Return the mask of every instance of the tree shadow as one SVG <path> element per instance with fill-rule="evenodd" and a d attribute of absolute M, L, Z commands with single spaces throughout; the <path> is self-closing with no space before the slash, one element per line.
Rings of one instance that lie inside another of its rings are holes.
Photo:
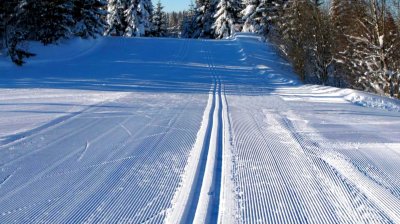
<path fill-rule="evenodd" d="M 206 40 L 164 39 L 155 40 L 144 38 L 129 39 L 125 38 L 106 38 L 102 45 L 91 51 L 91 53 L 78 58 L 74 57 L 70 60 L 56 61 L 51 62 L 51 55 L 46 59 L 34 59 L 21 68 L 7 67 L 0 77 L 0 88 L 44 88 L 112 91 L 144 92 L 183 93 L 195 94 L 200 93 L 208 93 L 213 83 L 219 80 L 226 88 L 227 94 L 258 95 L 266 94 L 281 86 L 291 86 L 299 84 L 297 78 L 291 71 L 290 66 L 274 52 L 272 48 L 251 38 L 243 37 L 239 40 L 222 40 L 218 41 Z"/>

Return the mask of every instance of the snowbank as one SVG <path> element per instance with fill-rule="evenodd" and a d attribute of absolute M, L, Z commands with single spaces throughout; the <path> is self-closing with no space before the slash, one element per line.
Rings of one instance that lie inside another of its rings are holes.
<path fill-rule="evenodd" d="M 346 90 L 342 92 L 347 92 L 349 93 L 344 95 L 344 99 L 350 102 L 364 107 L 377 108 L 386 110 L 391 111 L 395 111 L 400 112 L 400 101 L 396 99 L 392 99 L 387 97 L 380 96 L 368 93 L 364 93 L 359 91 L 351 90 Z"/>

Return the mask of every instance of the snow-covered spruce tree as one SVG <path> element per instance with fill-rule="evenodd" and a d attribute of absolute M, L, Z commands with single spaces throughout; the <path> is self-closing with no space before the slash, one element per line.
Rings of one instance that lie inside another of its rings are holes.
<path fill-rule="evenodd" d="M 35 40 L 39 40 L 38 34 L 40 31 L 42 23 L 43 9 L 42 10 L 43 3 L 38 1 L 30 0 L 24 0 L 20 1 L 16 7 L 15 7 L 13 15 L 11 19 L 12 26 L 14 31 L 16 31 L 13 35 L 20 34 L 18 39 L 23 40 L 21 39 L 28 40 L 28 39 Z"/>
<path fill-rule="evenodd" d="M 162 37 L 166 36 L 167 31 L 166 26 L 166 16 L 163 10 L 164 7 L 162 5 L 160 1 L 157 2 L 156 7 L 152 17 L 152 36 L 158 37 Z"/>
<path fill-rule="evenodd" d="M 8 52 L 13 62 L 19 65 L 23 64 L 23 58 L 34 55 L 25 50 L 23 43 L 27 40 L 39 40 L 45 45 L 56 41 L 62 38 L 68 38 L 71 34 L 70 29 L 73 24 L 72 14 L 73 4 L 72 0 L 59 0 L 55 1 L 47 0 L 38 1 L 34 0 L 20 0 L 11 12 L 12 14 L 8 21 L 6 35 L 6 44 L 8 48 Z"/>
<path fill-rule="evenodd" d="M 8 21 L 7 23 L 8 18 L 5 17 L 8 17 L 8 13 L 5 4 L 1 4 L 0 7 L 0 55 L 3 48 L 5 48 L 5 32 Z"/>
<path fill-rule="evenodd" d="M 193 3 L 192 2 L 189 6 L 189 10 L 187 12 L 184 16 L 182 23 L 181 31 L 181 35 L 179 35 L 183 38 L 191 38 L 193 35 L 195 31 L 196 27 L 195 13 L 196 11 L 195 7 Z"/>
<path fill-rule="evenodd" d="M 75 24 L 73 31 L 74 35 L 85 38 L 90 37 L 95 37 L 100 34 L 104 34 L 104 29 L 106 24 L 103 18 L 107 13 L 102 9 L 108 4 L 103 0 L 74 0 L 74 12 L 73 16 Z"/>
<path fill-rule="evenodd" d="M 24 64 L 24 58 L 26 58 L 34 55 L 25 50 L 24 42 L 30 38 L 36 38 L 37 36 L 36 30 L 38 27 L 38 19 L 40 18 L 39 3 L 32 1 L 20 1 L 13 4 L 8 5 L 7 12 L 5 18 L 7 18 L 7 23 L 5 29 L 5 44 L 9 55 L 11 59 L 15 64 L 20 65 Z M 33 18 L 30 16 L 37 16 Z"/>
<path fill-rule="evenodd" d="M 167 31 L 167 35 L 171 37 L 182 37 L 182 32 L 184 24 L 187 20 L 190 8 L 189 10 L 176 12 L 165 13 L 166 27 Z"/>
<path fill-rule="evenodd" d="M 126 19 L 125 16 L 125 12 L 128 7 L 128 0 L 108 0 L 107 11 L 108 13 L 106 19 L 107 26 L 106 30 L 104 34 L 106 35 L 117 36 L 123 36 L 127 27 Z"/>
<path fill-rule="evenodd" d="M 212 38 L 213 36 L 213 31 L 212 27 L 214 22 L 214 16 L 216 5 L 214 0 L 197 0 L 196 3 L 196 8 L 194 17 L 193 26 L 194 31 L 191 37 L 192 38 Z"/>
<path fill-rule="evenodd" d="M 244 32 L 265 33 L 267 32 L 268 26 L 267 21 L 268 19 L 266 14 L 267 10 L 267 1 L 265 0 L 246 0 L 244 1 L 246 6 L 242 12 L 241 12 L 244 23 L 242 31 Z"/>
<path fill-rule="evenodd" d="M 140 36 L 140 33 L 144 33 L 144 26 L 140 27 L 141 23 L 140 25 L 138 11 L 138 5 L 140 0 L 130 0 L 128 8 L 126 9 L 124 13 L 125 19 L 126 24 L 127 24 L 126 28 L 124 32 L 124 36 L 130 36 L 128 37 L 136 36 Z"/>
<path fill-rule="evenodd" d="M 1 4 L 0 5 L 0 52 L 2 48 L 7 48 L 8 46 L 7 42 L 10 37 L 9 33 L 14 29 L 15 25 L 16 8 L 18 4 L 18 0 L 8 0 Z"/>
<path fill-rule="evenodd" d="M 215 15 L 214 14 L 215 21 L 213 26 L 215 39 L 216 38 L 220 39 L 222 38 L 226 38 L 232 36 L 235 32 L 235 15 L 237 11 L 237 7 L 234 5 L 232 0 L 220 0 L 217 6 L 217 11 Z"/>
<path fill-rule="evenodd" d="M 136 36 L 137 37 L 150 35 L 152 26 L 151 21 L 151 17 L 153 12 L 153 8 L 151 0 L 130 0 L 128 9 L 125 12 L 127 27 L 124 35 L 130 37 Z"/>
<path fill-rule="evenodd" d="M 239 25 L 241 25 L 241 22 L 242 18 L 241 13 L 243 9 L 243 7 L 242 0 L 229 0 L 230 2 L 231 7 L 232 11 L 232 16 L 234 23 L 236 31 L 237 30 L 239 30 Z"/>
<path fill-rule="evenodd" d="M 284 6 L 287 0 L 245 0 L 244 2 L 246 6 L 241 12 L 242 16 L 242 20 L 244 21 L 243 30 L 245 32 L 253 32 L 262 34 L 267 35 L 272 27 L 271 26 L 276 23 L 279 18 L 282 14 Z"/>
<path fill-rule="evenodd" d="M 259 3 L 259 0 L 243 0 L 245 7 L 241 13 L 242 14 L 242 18 L 244 22 L 242 30 L 244 32 L 257 32 L 259 27 L 255 20 L 256 14 L 256 10 Z"/>
<path fill-rule="evenodd" d="M 41 0 L 40 3 L 40 17 L 37 29 L 37 39 L 41 41 L 44 45 L 48 44 L 53 43 L 60 39 L 65 38 L 69 38 L 71 35 L 71 28 L 74 24 L 73 17 L 73 7 L 74 5 L 72 0 Z M 29 17 L 30 20 L 33 17 Z"/>

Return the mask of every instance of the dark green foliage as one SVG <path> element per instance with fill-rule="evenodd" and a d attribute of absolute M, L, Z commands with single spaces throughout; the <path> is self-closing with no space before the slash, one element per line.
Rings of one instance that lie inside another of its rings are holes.
<path fill-rule="evenodd" d="M 13 62 L 21 66 L 24 62 L 23 59 L 35 55 L 24 49 L 24 42 L 31 40 L 40 41 L 45 45 L 55 43 L 60 40 L 69 38 L 74 35 L 86 38 L 95 36 L 103 33 L 103 29 L 105 25 L 104 17 L 106 13 L 102 9 L 107 3 L 103 0 L 10 0 L 5 0 L 0 6 L 0 49 L 6 49 Z"/>
<path fill-rule="evenodd" d="M 107 4 L 107 2 L 100 0 L 74 0 L 73 17 L 75 25 L 73 32 L 76 36 L 79 36 L 84 38 L 93 37 L 97 35 L 103 34 L 105 25 L 106 26 L 105 22 L 102 18 L 108 13 L 103 9 Z"/>
<path fill-rule="evenodd" d="M 166 15 L 163 10 L 164 7 L 162 5 L 160 1 L 159 1 L 156 6 L 155 10 L 152 17 L 152 26 L 153 24 L 151 35 L 157 37 L 162 37 L 166 36 L 167 32 L 166 27 Z"/>

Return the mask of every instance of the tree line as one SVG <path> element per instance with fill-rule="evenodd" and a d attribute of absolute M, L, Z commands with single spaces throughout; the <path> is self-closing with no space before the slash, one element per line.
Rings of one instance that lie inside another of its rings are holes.
<path fill-rule="evenodd" d="M 399 10 L 394 7 L 396 1 L 374 0 L 332 0 L 331 5 L 328 9 L 321 8 L 321 1 L 296 1 L 290 2 L 284 7 L 282 19 L 276 21 L 279 32 L 277 41 L 285 46 L 284 50 L 293 63 L 296 70 L 302 79 L 313 78 L 317 83 L 349 87 L 362 90 L 399 97 L 400 79 L 400 27 L 399 18 L 393 14 Z"/>
<path fill-rule="evenodd" d="M 236 32 L 254 32 L 264 36 L 276 45 L 285 57 L 291 61 L 296 72 L 302 80 L 311 83 L 351 88 L 400 97 L 400 0 L 333 0 L 326 2 L 319 0 L 238 0 L 197 0 L 195 6 L 189 10 L 190 17 L 183 20 L 182 36 L 190 38 L 224 38 L 232 36 Z"/>
<path fill-rule="evenodd" d="M 40 41 L 45 45 L 57 42 L 62 39 L 67 39 L 76 36 L 84 38 L 94 38 L 100 35 L 121 36 L 126 36 L 130 37 L 139 36 L 164 36 L 166 31 L 165 17 L 166 15 L 163 11 L 163 7 L 159 1 L 154 8 L 150 0 L 45 0 L 4 0 L 0 5 L 0 50 L 5 51 L 11 58 L 14 63 L 21 65 L 24 63 L 24 58 L 35 55 L 26 50 L 25 46 L 26 41 Z"/>

